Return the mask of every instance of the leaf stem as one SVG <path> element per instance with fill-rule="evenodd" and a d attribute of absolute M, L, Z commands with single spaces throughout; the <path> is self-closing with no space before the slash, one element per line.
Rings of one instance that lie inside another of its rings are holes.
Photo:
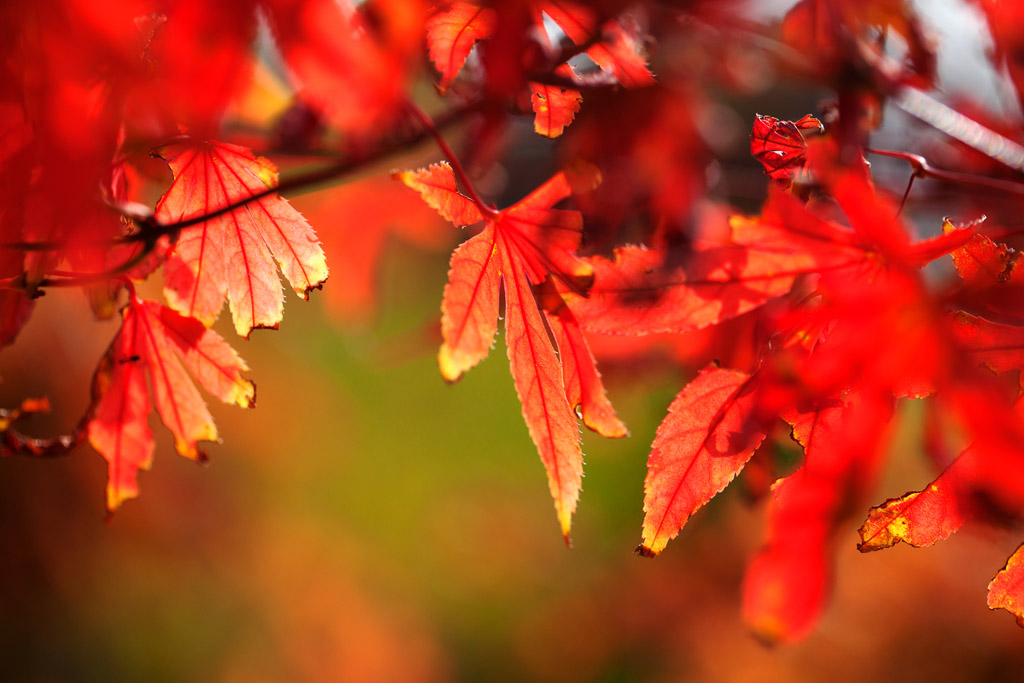
<path fill-rule="evenodd" d="M 908 152 L 871 148 L 865 148 L 865 152 L 876 155 L 899 159 L 909 163 L 915 170 L 915 176 L 943 181 L 948 183 L 969 185 L 1017 195 L 1024 195 L 1024 183 L 1008 180 L 946 170 L 935 168 L 922 156 Z"/>
<path fill-rule="evenodd" d="M 486 218 L 493 219 L 498 216 L 498 211 L 492 206 L 485 204 L 479 195 L 460 162 L 430 117 L 412 101 L 407 101 L 407 109 L 424 127 L 427 132 L 433 137 L 451 166 L 456 176 L 465 188 L 469 197 Z"/>

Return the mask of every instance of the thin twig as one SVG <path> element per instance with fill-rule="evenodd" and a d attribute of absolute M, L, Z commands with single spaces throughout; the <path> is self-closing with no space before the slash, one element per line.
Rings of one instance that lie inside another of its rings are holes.
<path fill-rule="evenodd" d="M 425 130 L 433 137 L 451 166 L 458 180 L 462 183 L 470 198 L 485 217 L 496 218 L 499 214 L 494 207 L 486 204 L 479 195 L 460 162 L 431 118 L 416 105 L 412 101 L 407 101 L 407 110 L 423 125 Z"/>
<path fill-rule="evenodd" d="M 969 185 L 1017 195 L 1024 195 L 1024 183 L 1003 179 L 945 170 L 936 168 L 920 155 L 899 151 L 870 148 L 864 148 L 867 153 L 899 159 L 909 163 L 915 170 L 915 176 L 937 180 L 955 184 Z"/>

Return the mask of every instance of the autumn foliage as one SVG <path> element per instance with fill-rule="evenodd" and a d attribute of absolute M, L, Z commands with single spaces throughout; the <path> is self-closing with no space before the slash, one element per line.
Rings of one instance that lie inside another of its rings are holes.
<path fill-rule="evenodd" d="M 98 317 L 120 316 L 120 327 L 96 365 L 88 411 L 63 436 L 41 440 L 24 435 L 17 420 L 46 406 L 29 400 L 0 420 L 5 455 L 92 457 L 86 444 L 108 463 L 107 512 L 140 494 L 157 443 L 147 421 L 154 408 L 180 455 L 203 462 L 203 444 L 221 439 L 199 387 L 218 401 L 254 409 L 257 395 L 237 340 L 284 321 L 283 281 L 305 300 L 322 288 L 347 316 L 370 318 L 373 264 L 391 230 L 436 249 L 458 234 L 439 304 L 439 376 L 454 383 L 489 356 L 500 333 L 525 424 L 545 470 L 561 533 L 568 543 L 584 475 L 580 425 L 610 439 L 628 436 L 598 370 L 609 337 L 630 338 L 610 363 L 645 354 L 655 339 L 678 345 L 688 379 L 666 410 L 648 456 L 638 555 L 659 556 L 702 507 L 748 469 L 767 510 L 763 544 L 749 563 L 740 598 L 744 620 L 766 640 L 793 641 L 810 634 L 828 602 L 836 531 L 860 526 L 861 551 L 934 544 L 969 524 L 1013 526 L 1024 520 L 1024 276 L 1018 267 L 1024 162 L 1024 120 L 1002 120 L 980 108 L 947 109 L 936 73 L 937 45 L 909 2 L 801 0 L 775 21 L 761 26 L 745 18 L 743 3 L 504 0 L 477 3 L 416 0 L 259 0 L 146 2 L 65 0 L 50 3 L 8 2 L 0 10 L 0 343 L 10 346 L 48 289 L 78 288 Z M 728 160 L 726 132 L 745 102 L 769 88 L 743 74 L 742 60 L 758 59 L 774 78 L 829 91 L 815 111 L 759 112 L 743 124 L 748 156 Z M 911 492 L 879 490 L 880 477 L 906 407 L 923 416 L 922 449 L 936 474 Z M 1012 3 L 976 0 L 994 35 L 992 58 L 1017 96 L 1024 92 L 1023 38 Z M 988 605 L 1024 618 L 1024 549 L 1018 548 L 989 585 Z M 899 150 L 875 144 L 901 109 L 915 115 L 930 132 Z M 306 220 L 285 196 L 312 188 L 337 206 Z M 745 164 L 767 180 L 753 192 L 722 181 L 730 165 Z M 508 177 L 517 146 L 542 143 L 530 173 Z M 431 143 L 435 162 L 410 168 L 401 156 Z M 227 340 L 212 328 L 227 303 L 236 338 Z M 685 352 L 700 330 L 704 351 Z M 802 454 L 795 465 L 784 462 L 787 449 Z"/>

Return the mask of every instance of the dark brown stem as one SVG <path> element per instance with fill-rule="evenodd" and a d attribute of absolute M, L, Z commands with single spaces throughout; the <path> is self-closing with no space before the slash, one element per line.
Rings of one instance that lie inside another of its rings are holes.
<path fill-rule="evenodd" d="M 908 199 L 917 176 L 917 172 L 916 171 L 911 174 L 905 191 L 902 197 L 896 214 L 893 219 L 893 221 L 897 220 L 902 213 Z"/>
<path fill-rule="evenodd" d="M 27 436 L 14 429 L 11 425 L 25 414 L 49 411 L 49 402 L 45 399 L 27 399 L 20 408 L 8 409 L 0 409 L 0 421 L 5 427 L 0 433 L 0 453 L 5 457 L 17 455 L 22 456 L 46 458 L 64 456 L 70 454 L 87 440 L 87 428 L 92 416 L 92 407 L 90 407 L 70 434 L 47 438 L 37 438 Z"/>

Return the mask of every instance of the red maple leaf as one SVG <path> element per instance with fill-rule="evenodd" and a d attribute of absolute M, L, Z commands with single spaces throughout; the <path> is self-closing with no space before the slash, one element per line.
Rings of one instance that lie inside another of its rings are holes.
<path fill-rule="evenodd" d="M 562 533 L 567 539 L 582 480 L 582 456 L 573 404 L 581 404 L 589 423 L 606 432 L 624 433 L 606 401 L 589 349 L 571 319 L 560 319 L 554 327 L 562 360 L 557 356 L 532 287 L 556 279 L 568 283 L 589 275 L 589 270 L 573 256 L 581 240 L 582 218 L 579 212 L 549 208 L 571 194 L 575 187 L 592 187 L 599 180 L 595 168 L 559 173 L 521 201 L 502 211 L 487 209 L 460 193 L 451 167 L 443 163 L 419 170 L 395 174 L 443 216 L 458 226 L 487 220 L 484 230 L 455 249 L 442 303 L 442 331 L 444 339 L 438 358 L 442 377 L 452 382 L 488 355 L 496 332 L 500 293 L 505 292 L 505 336 L 511 370 L 528 429 L 545 466 Z M 565 367 L 571 356 L 573 365 Z"/>
<path fill-rule="evenodd" d="M 283 294 L 277 272 L 279 264 L 297 294 L 306 299 L 311 290 L 320 288 L 328 276 L 326 262 L 317 237 L 305 219 L 277 194 L 271 193 L 231 211 L 181 230 L 165 266 L 165 294 L 171 307 L 186 316 L 197 318 L 209 327 L 228 299 L 236 332 L 247 337 L 254 328 L 276 328 L 283 317 Z M 275 187 L 279 181 L 276 167 L 264 157 L 255 157 L 248 149 L 225 143 L 187 139 L 161 148 L 158 154 L 169 163 L 175 180 L 157 205 L 156 218 L 166 224 L 202 217 Z"/>
<path fill-rule="evenodd" d="M 585 260 L 594 270 L 594 283 L 586 295 L 569 298 L 570 305 L 587 330 L 603 333 L 634 334 L 689 331 L 715 324 L 750 311 L 789 292 L 799 275 L 847 268 L 866 262 L 865 250 L 857 245 L 848 229 L 810 216 L 791 196 L 776 194 L 759 219 L 731 218 L 728 240 L 697 244 L 682 266 L 666 265 L 664 251 L 634 246 L 616 248 L 613 262 L 600 256 Z"/>
<path fill-rule="evenodd" d="M 489 38 L 494 33 L 496 22 L 496 13 L 492 9 L 463 2 L 455 2 L 446 8 L 435 11 L 426 21 L 427 39 L 430 57 L 441 74 L 440 91 L 444 93 L 461 69 L 477 41 Z"/>
<path fill-rule="evenodd" d="M 93 413 L 87 428 L 89 442 L 108 461 L 107 509 L 113 512 L 124 500 L 138 496 L 136 471 L 150 467 L 155 441 L 146 421 L 152 407 L 145 380 L 148 375 L 156 407 L 161 419 L 174 435 L 176 451 L 183 456 L 201 461 L 207 456 L 198 449 L 198 441 L 217 441 L 218 433 L 207 408 L 189 375 L 219 400 L 248 408 L 255 403 L 255 385 L 242 375 L 249 368 L 224 339 L 195 319 L 184 317 L 157 302 L 137 299 L 133 291 L 124 310 L 122 326 L 97 369 L 93 383 Z"/>
<path fill-rule="evenodd" d="M 679 393 L 669 407 L 667 415 L 659 427 L 648 460 L 648 472 L 645 480 L 644 521 L 640 554 L 650 557 L 660 554 L 670 540 L 678 534 L 692 514 L 727 486 L 743 467 L 765 436 L 749 423 L 754 412 L 756 394 L 753 390 L 752 376 L 736 370 L 723 369 L 713 365 L 706 368 Z"/>

